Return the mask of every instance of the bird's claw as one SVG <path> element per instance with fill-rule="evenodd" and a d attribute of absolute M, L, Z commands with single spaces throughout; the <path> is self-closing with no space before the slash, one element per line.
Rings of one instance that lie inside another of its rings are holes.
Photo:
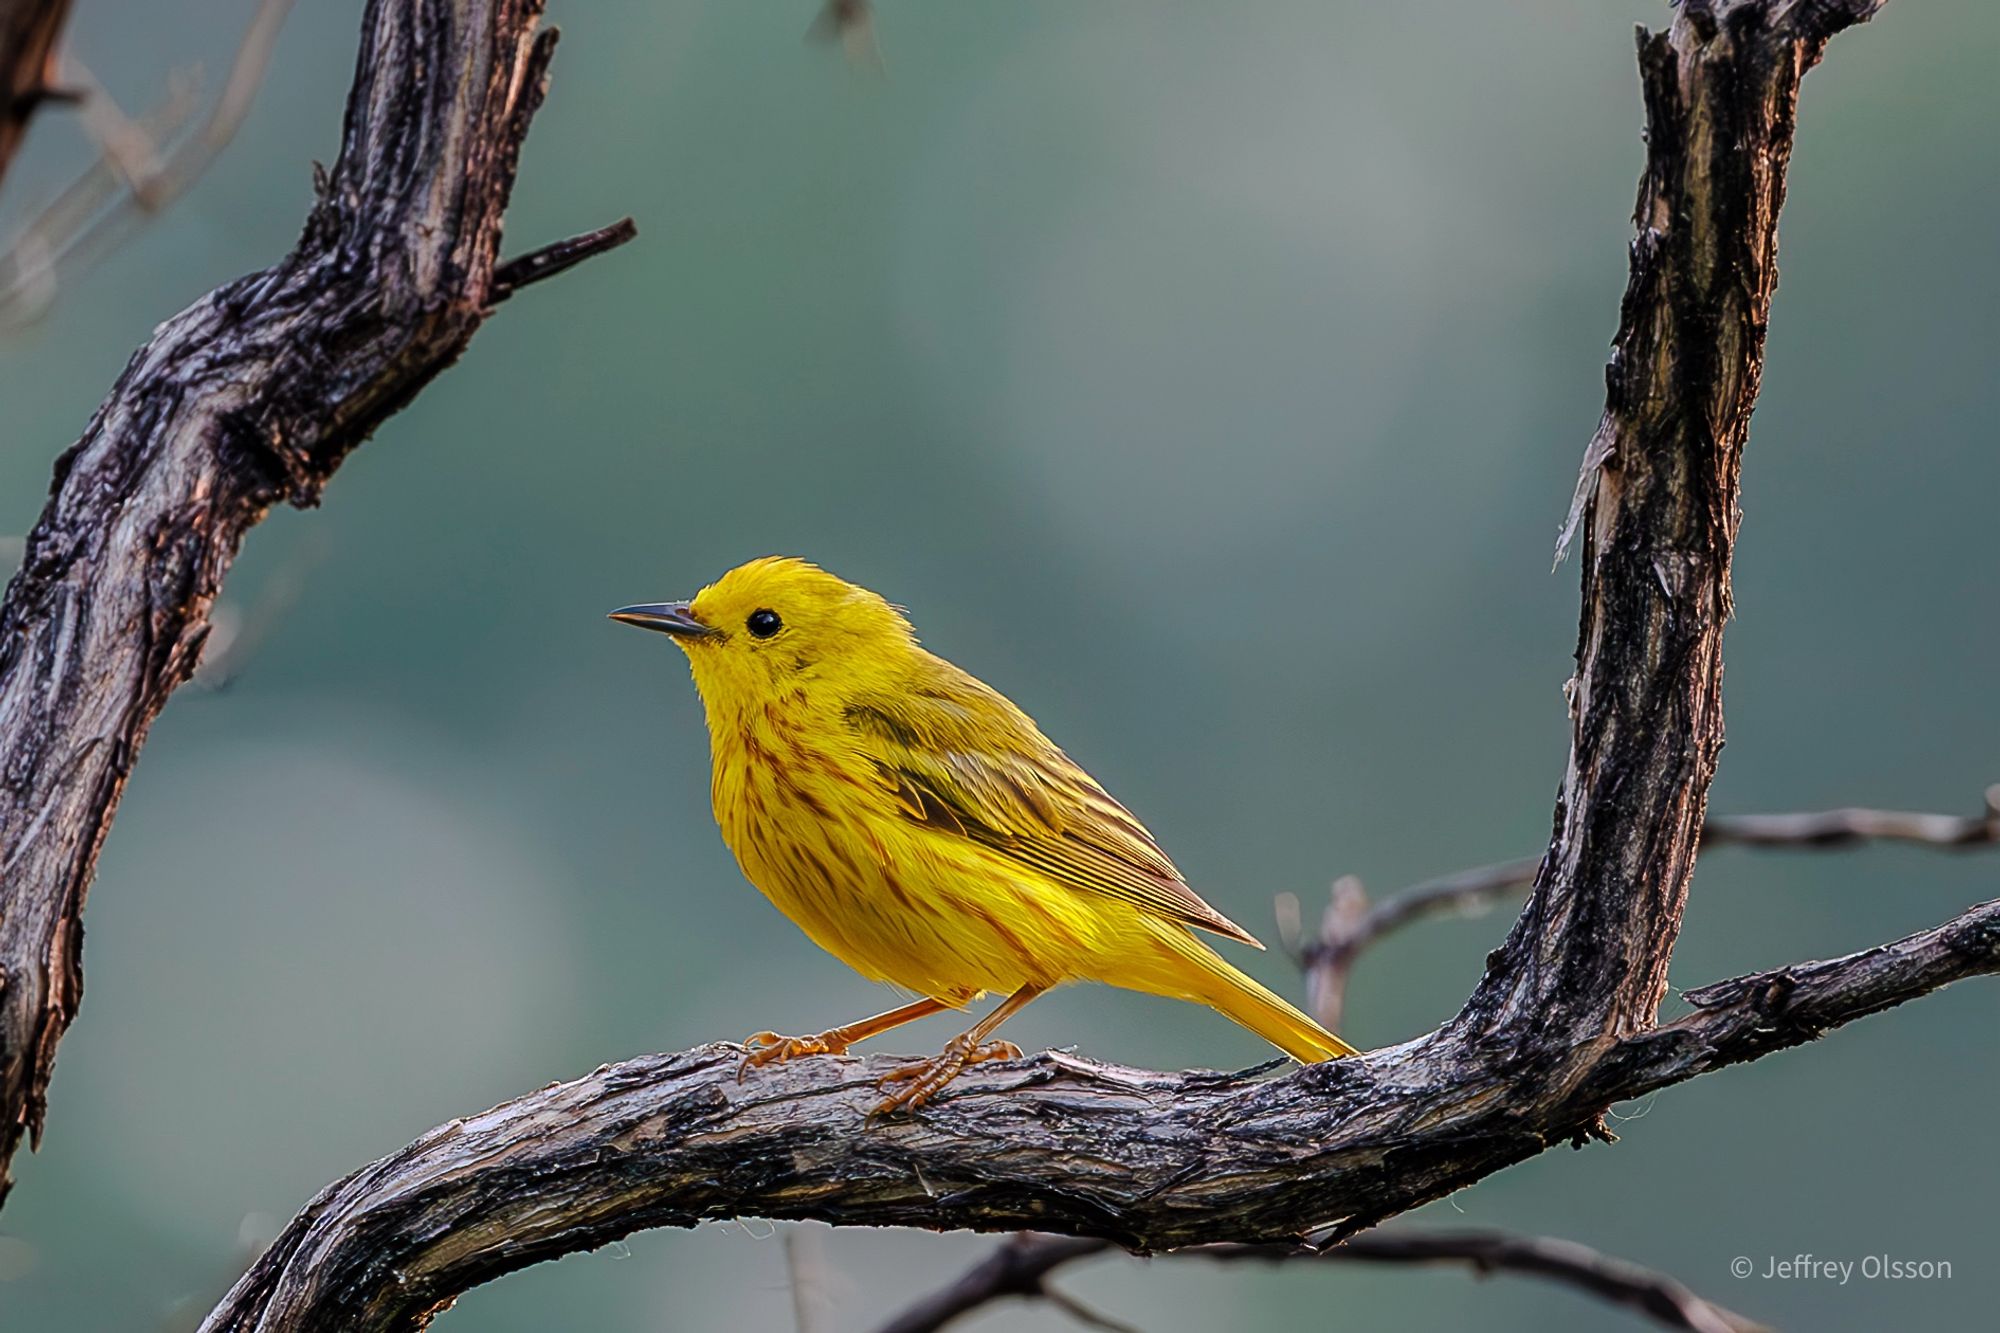
<path fill-rule="evenodd" d="M 978 1046 L 962 1037 L 955 1039 L 937 1056 L 892 1070 L 877 1080 L 877 1087 L 887 1090 L 894 1084 L 908 1085 L 894 1089 L 870 1112 L 870 1116 L 886 1115 L 898 1110 L 914 1111 L 971 1065 L 998 1060 L 1014 1060 L 1023 1058 L 1022 1050 L 1011 1041 L 997 1040 Z"/>
<path fill-rule="evenodd" d="M 741 1044 L 746 1052 L 737 1072 L 737 1082 L 741 1084 L 751 1068 L 788 1061 L 795 1058 L 816 1055 L 844 1055 L 849 1044 L 831 1033 L 802 1037 L 791 1037 L 767 1031 L 750 1034 Z"/>

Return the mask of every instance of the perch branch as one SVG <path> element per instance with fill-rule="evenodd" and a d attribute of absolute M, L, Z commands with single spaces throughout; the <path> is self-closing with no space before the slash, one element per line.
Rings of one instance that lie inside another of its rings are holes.
<path fill-rule="evenodd" d="M 1598 1138 L 1611 1103 L 1809 1040 L 1850 1020 L 2000 966 L 2000 901 L 1862 954 L 1730 980 L 1689 994 L 1694 1013 L 1655 1027 L 1721 733 L 1719 644 L 1727 611 L 1741 449 L 1760 374 L 1778 218 L 1801 78 L 1833 31 L 1874 11 L 1866 0 L 1684 0 L 1668 32 L 1639 40 L 1648 137 L 1628 283 L 1607 381 L 1607 404 L 1577 489 L 1583 594 L 1570 759 L 1538 887 L 1458 1017 L 1406 1044 L 1259 1082 L 1245 1074 L 1153 1074 L 1056 1054 L 978 1067 L 916 1117 L 869 1120 L 889 1058 L 826 1057 L 769 1069 L 739 1085 L 740 1048 L 719 1046 L 625 1062 L 442 1127 L 315 1197 L 208 1318 L 207 1333 L 344 1328 L 363 1333 L 415 1330 L 475 1283 L 643 1228 L 747 1215 L 856 1224 L 1061 1232 L 1146 1251 L 1220 1242 L 1325 1246 L 1562 1143 Z"/>
<path fill-rule="evenodd" d="M 1490 1230 L 1437 1231 L 1385 1230 L 1360 1234 L 1337 1246 L 1322 1249 L 1277 1245 L 1205 1245 L 1174 1251 L 1171 1256 L 1214 1261 L 1280 1263 L 1297 1261 L 1467 1267 L 1480 1276 L 1502 1272 L 1543 1277 L 1613 1304 L 1631 1308 L 1663 1327 L 1702 1333 L 1767 1333 L 1761 1325 L 1700 1297 L 1676 1279 L 1570 1241 Z M 1105 1240 L 1023 1234 L 1003 1243 L 955 1282 L 917 1301 L 879 1329 L 879 1333 L 936 1333 L 967 1314 L 1005 1298 L 1042 1299 L 1051 1294 L 1046 1279 L 1057 1269 L 1116 1249 Z"/>
<path fill-rule="evenodd" d="M 948 1229 L 1059 1231 L 1146 1252 L 1220 1242 L 1319 1246 L 1588 1132 L 1605 1106 L 1812 1040 L 1843 1024 L 1967 977 L 2000 972 L 2000 900 L 1902 940 L 1847 956 L 1732 979 L 1688 993 L 1694 1012 L 1648 1033 L 1550 1051 L 1534 1070 L 1495 1060 L 1448 1031 L 1263 1082 L 1248 1074 L 1157 1073 L 1113 1066 L 1058 1052 L 972 1069 L 915 1119 L 870 1120 L 878 1078 L 899 1064 L 894 1057 L 823 1057 L 767 1068 L 739 1085 L 740 1047 L 719 1044 L 619 1063 L 433 1130 L 409 1147 L 330 1186 L 308 1204 L 209 1317 L 204 1333 L 275 1333 L 333 1327 L 364 1333 L 411 1330 L 465 1289 L 531 1263 L 606 1244 L 636 1229 L 749 1216 Z"/>
<path fill-rule="evenodd" d="M 1640 40 L 1649 139 L 1631 267 L 1599 430 L 1584 460 L 1573 527 L 1582 537 L 1583 595 L 1569 765 L 1537 890 L 1458 1019 L 1412 1042 L 1261 1082 L 1246 1075 L 1145 1073 L 1058 1054 L 978 1068 L 916 1118 L 868 1121 L 888 1059 L 817 1058 L 735 1082 L 736 1047 L 632 1060 L 447 1125 L 316 1196 L 209 1317 L 208 1330 L 414 1330 L 476 1282 L 638 1229 L 748 1214 L 852 1223 L 1067 1232 L 1144 1250 L 1201 1244 L 1326 1245 L 1565 1141 L 1587 1141 L 1610 1103 L 1780 1049 L 1960 978 L 2000 971 L 2000 902 L 1863 954 L 1725 981 L 1689 994 L 1694 1013 L 1654 1027 L 1721 734 L 1719 677 L 1741 449 L 1758 381 L 1799 81 L 1832 33 L 1874 11 L 1866 0 L 1686 0 L 1669 32 Z M 135 359 L 59 474 L 0 621 L 0 847 L 7 897 L 0 941 L 0 1088 L 13 1137 L 38 1119 L 54 1043 L 75 1007 L 78 912 L 95 853 L 147 724 L 194 663 L 215 589 L 245 529 L 274 502 L 312 503 L 346 451 L 460 351 L 492 301 L 499 215 L 550 50 L 529 0 L 374 0 L 340 160 L 292 258 L 213 295 L 168 325 Z"/>
<path fill-rule="evenodd" d="M 541 0 L 372 0 L 367 9 L 340 153 L 294 251 L 273 267 L 221 287 L 163 325 L 133 357 L 77 443 L 58 459 L 50 498 L 0 608 L 0 1199 L 22 1135 L 40 1135 L 53 1056 L 80 996 L 81 910 L 101 844 L 150 723 L 199 661 L 215 596 L 246 532 L 277 502 L 311 506 L 345 456 L 461 353 L 491 307 L 500 230 L 521 143 L 542 94 L 555 34 L 538 28 Z"/>
<path fill-rule="evenodd" d="M 1337 1031 L 1341 1027 L 1346 987 L 1358 955 L 1383 936 L 1423 918 L 1478 914 L 1534 884 L 1540 859 L 1523 859 L 1475 867 L 1413 885 L 1371 905 L 1359 880 L 1347 875 L 1336 882 L 1318 937 L 1298 950 L 1299 962 L 1306 973 L 1310 1007 L 1321 1023 Z M 2000 783 L 1985 791 L 1985 811 L 1977 816 L 1851 808 L 1819 812 L 1710 816 L 1702 827 L 1702 849 L 1731 845 L 1771 848 L 1831 849 L 1878 841 L 1909 843 L 1950 850 L 2000 846 Z"/>

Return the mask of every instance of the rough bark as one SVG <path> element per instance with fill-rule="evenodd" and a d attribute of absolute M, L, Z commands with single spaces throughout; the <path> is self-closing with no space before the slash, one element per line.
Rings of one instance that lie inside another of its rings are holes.
<path fill-rule="evenodd" d="M 916 1117 L 868 1120 L 887 1059 L 816 1058 L 736 1082 L 737 1048 L 717 1046 L 621 1063 L 446 1126 L 321 1192 L 209 1317 L 209 1330 L 415 1329 L 475 1282 L 645 1227 L 738 1216 L 1075 1233 L 1142 1250 L 1201 1244 L 1325 1244 L 1566 1141 L 1588 1141 L 1608 1104 L 1783 1048 L 1963 977 L 2000 972 L 2000 901 L 1863 954 L 1740 978 L 1689 993 L 1693 1014 L 1655 1026 L 1722 730 L 1719 686 L 1742 445 L 1757 389 L 1799 81 L 1833 33 L 1872 14 L 1879 0 L 1685 0 L 1670 31 L 1640 40 L 1649 148 L 1605 411 L 1577 492 L 1584 597 L 1571 706 L 1572 749 L 1550 845 L 1531 901 L 1456 1020 L 1412 1042 L 1267 1081 L 1245 1074 L 1153 1074 L 1056 1054 L 976 1069 Z M 0 621 L 0 1156 L 38 1121 L 53 1048 L 76 1004 L 79 910 L 98 847 L 147 726 L 198 655 L 208 608 L 241 535 L 274 502 L 312 503 L 347 450 L 455 356 L 509 283 L 493 272 L 500 216 L 550 51 L 533 0 L 373 0 L 340 157 L 292 257 L 221 290 L 161 328 L 69 454 Z"/>
<path fill-rule="evenodd" d="M 445 1126 L 315 1198 L 209 1318 L 207 1330 L 415 1329 L 472 1283 L 641 1228 L 747 1215 L 878 1225 L 1055 1231 L 1151 1250 L 1198 1244 L 1330 1242 L 1564 1142 L 1600 1137 L 1610 1103 L 1811 1039 L 1826 1029 L 1965 977 L 2000 971 L 2000 902 L 1877 950 L 1720 983 L 1692 993 L 1690 1016 L 1655 1026 L 1721 733 L 1720 668 L 1741 450 L 1760 372 L 1779 212 L 1801 78 L 1833 32 L 1874 12 L 1872 0 L 1686 0 L 1668 33 L 1640 37 L 1649 148 L 1605 411 L 1578 489 L 1584 596 L 1568 771 L 1537 891 L 1457 1019 L 1416 1041 L 1262 1082 L 1248 1074 L 1153 1074 L 1056 1054 L 976 1070 L 915 1118 L 867 1119 L 887 1059 L 816 1058 L 736 1082 L 737 1049 L 720 1045 L 623 1063 Z"/>
<path fill-rule="evenodd" d="M 1577 1040 L 1626 1035 L 1651 1025 L 1664 992 L 1716 759 L 1723 743 L 1721 634 L 1731 609 L 1730 562 L 1740 517 L 1738 494 L 1741 454 L 1760 381 L 1770 301 L 1777 281 L 1776 230 L 1793 138 L 1800 80 L 1824 47 L 1827 5 L 1685 3 L 1671 30 L 1638 38 L 1649 150 L 1635 210 L 1627 289 L 1607 374 L 1606 408 L 1586 456 L 1564 543 L 1582 536 L 1583 594 L 1576 672 L 1568 686 L 1573 741 L 1550 844 L 1529 903 L 1458 1020 L 1465 1031 L 1513 1046 L 1555 1030 Z"/>
<path fill-rule="evenodd" d="M 853 1224 L 1057 1232 L 1102 1238 L 1141 1252 L 1212 1243 L 1317 1244 L 1455 1190 L 1557 1144 L 1588 1136 L 1605 1106 L 1815 1038 L 1825 1031 L 1968 976 L 2000 972 L 2000 900 L 1904 940 L 1840 959 L 1738 978 L 1690 993 L 1694 1013 L 1633 1037 L 1546 1049 L 1533 1070 L 1495 1059 L 1451 1032 L 1265 1081 L 1248 1072 L 1157 1074 L 1055 1053 L 973 1069 L 915 1118 L 869 1119 L 893 1057 L 824 1057 L 761 1070 L 739 1084 L 740 1048 L 724 1044 L 627 1061 L 446 1125 L 325 1190 L 302 1211 L 202 1326 L 205 1333 L 341 1328 L 356 1333 L 416 1329 L 467 1288 L 532 1263 L 608 1243 L 636 1229 L 751 1216 Z"/>
<path fill-rule="evenodd" d="M 215 596 L 245 534 L 276 502 L 310 507 L 346 454 L 458 356 L 495 302 L 538 270 L 496 285 L 495 262 L 519 147 L 541 97 L 555 33 L 538 29 L 541 0 L 376 0 L 369 5 L 339 154 L 293 252 L 275 266 L 224 286 L 165 323 L 129 363 L 81 438 L 57 460 L 51 495 L 0 610 L 0 1202 L 10 1182 L 6 1170 L 24 1133 L 39 1137 L 56 1046 L 79 1004 L 83 899 L 124 784 L 154 717 L 197 664 Z"/>
<path fill-rule="evenodd" d="M 30 119 L 45 102 L 69 96 L 56 82 L 56 45 L 71 8 L 71 0 L 0 0 L 0 180 L 4 178 L 26 133 Z"/>

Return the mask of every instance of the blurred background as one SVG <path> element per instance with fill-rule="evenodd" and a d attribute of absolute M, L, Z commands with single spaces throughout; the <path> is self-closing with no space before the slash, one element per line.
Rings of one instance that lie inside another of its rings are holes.
<path fill-rule="evenodd" d="M 104 855 L 88 912 L 87 999 L 59 1059 L 48 1132 L 0 1221 L 0 1326 L 9 1331 L 187 1328 L 315 1189 L 442 1121 L 617 1058 L 770 1028 L 806 1031 L 881 1008 L 885 996 L 815 949 L 743 882 L 711 825 L 700 708 L 672 646 L 604 621 L 618 604 L 684 595 L 751 555 L 804 554 L 907 605 L 928 643 L 1008 692 L 1152 825 L 1202 893 L 1268 939 L 1278 893 L 1318 909 L 1338 873 L 1374 890 L 1541 847 L 1563 761 L 1577 573 L 1549 556 L 1600 401 L 1642 148 L 1631 26 L 1670 18 L 1651 0 L 1391 5 L 1310 0 L 882 5 L 879 70 L 804 41 L 812 0 L 556 3 L 563 40 L 508 223 L 514 251 L 635 213 L 640 242 L 510 302 L 453 368 L 344 467 L 319 513 L 280 512 L 255 533 L 228 587 L 230 612 L 258 629 L 225 689 L 182 692 L 154 731 Z M 2000 9 L 1972 0 L 1892 5 L 1807 79 L 1763 396 L 1748 455 L 1718 812 L 1871 804 L 1971 813 L 2000 770 L 1996 699 L 2000 149 Z M 1994 1270 L 1994 987 L 1971 983 L 1782 1056 L 1619 1108 L 1619 1145 L 1543 1155 L 1410 1220 L 1555 1233 L 1664 1269 L 1725 1304 L 1789 1328 L 1979 1327 L 2000 1297 Z M 150 328 L 216 284 L 282 256 L 309 207 L 312 160 L 333 158 L 361 5 L 314 0 L 293 14 L 239 140 L 171 213 L 63 287 L 46 319 L 0 344 L 0 534 L 33 525 L 51 468 Z M 1705 856 L 1674 967 L 1676 985 L 1865 947 L 1994 895 L 2000 859 L 1887 849 Z M 1087 1301 L 1145 1328 L 1453 1328 L 1638 1327 L 1631 1317 L 1528 1280 L 1344 1268 L 1275 1272 L 1105 1260 L 1063 1280 Z M 791 1328 L 785 1230 L 750 1221 L 637 1237 L 473 1292 L 440 1330 Z M 170 70 L 201 63 L 216 86 L 253 0 L 78 1 L 70 49 L 132 108 L 163 98 Z M 1009 1034 L 1134 1064 L 1241 1067 L 1269 1052 L 1201 1009 L 1083 987 L 1034 1005 Z M 1453 1013 L 1511 915 L 1417 926 L 1361 960 L 1345 1032 L 1362 1045 L 1406 1039 Z M 861 1329 L 984 1253 L 988 1239 L 813 1228 L 815 1330 Z M 1952 1281 L 1832 1285 L 1731 1279 L 1732 1257 L 1804 1254 L 1950 1260 Z M 90 156 L 73 115 L 42 116 L 0 211 L 16 223 Z M 1060 1311 L 1015 1305 L 983 1317 L 989 1331 L 1064 1327 Z M 1300 983 L 1277 951 L 1233 958 L 1293 994 Z M 928 1052 L 954 1029 L 936 1018 L 891 1043 Z"/>

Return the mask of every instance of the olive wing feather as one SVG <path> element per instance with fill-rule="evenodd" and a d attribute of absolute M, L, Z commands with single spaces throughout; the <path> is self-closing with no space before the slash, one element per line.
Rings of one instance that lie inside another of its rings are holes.
<path fill-rule="evenodd" d="M 856 702 L 845 708 L 845 720 L 904 818 L 980 843 L 1065 886 L 1128 902 L 1154 914 L 1262 948 L 1261 943 L 1198 896 L 1142 824 L 1036 728 L 1033 722 L 1001 694 L 935 658 L 950 674 L 921 687 Z"/>

